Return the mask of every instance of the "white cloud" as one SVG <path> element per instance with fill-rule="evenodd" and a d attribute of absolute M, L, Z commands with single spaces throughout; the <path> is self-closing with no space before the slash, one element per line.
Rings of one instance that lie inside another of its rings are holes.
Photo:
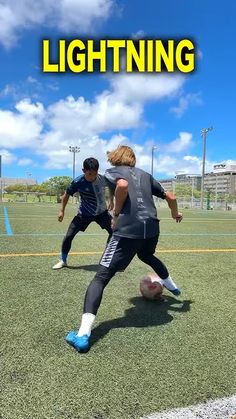
<path fill-rule="evenodd" d="M 142 119 L 145 103 L 151 100 L 156 102 L 176 94 L 183 87 L 184 77 L 170 76 L 153 77 L 142 75 L 130 75 L 129 77 L 119 76 L 117 81 L 113 78 L 108 78 L 111 84 L 110 89 L 103 92 L 95 97 L 93 101 L 89 101 L 82 97 L 76 98 L 70 96 L 63 100 L 59 100 L 46 108 L 39 102 L 34 103 L 28 99 L 21 100 L 16 104 L 15 111 L 0 110 L 0 146 L 11 149 L 20 148 L 27 148 L 45 161 L 44 167 L 52 169 L 72 169 L 72 155 L 69 151 L 69 145 L 75 145 L 80 146 L 80 152 L 76 156 L 77 174 L 81 169 L 83 160 L 90 155 L 98 158 L 101 163 L 101 172 L 109 166 L 106 159 L 106 152 L 115 148 L 120 144 L 130 144 L 134 149 L 137 156 L 137 165 L 150 172 L 151 165 L 151 145 L 150 141 L 142 145 L 132 144 L 121 132 L 125 129 L 136 129 L 143 123 Z M 192 134 L 187 132 L 180 132 L 177 138 L 166 145 L 161 145 L 155 153 L 154 168 L 156 173 L 163 173 L 172 174 L 177 170 L 185 169 L 190 170 L 192 163 L 182 158 L 192 145 Z M 24 158 L 17 163 L 21 165 L 27 163 Z M 197 162 L 194 166 L 197 170 Z"/>
<path fill-rule="evenodd" d="M 26 98 L 30 98 L 33 100 L 40 100 L 40 97 L 45 97 L 45 94 L 48 94 L 48 88 L 52 91 L 59 91 L 59 84 L 55 81 L 47 83 L 42 83 L 37 79 L 30 75 L 24 80 L 16 83 L 8 84 L 0 91 L 0 97 L 11 97 L 16 103 Z"/>
<path fill-rule="evenodd" d="M 75 32 L 79 31 L 80 33 L 88 30 L 93 32 L 92 24 L 98 20 L 104 20 L 108 18 L 111 12 L 113 1 L 111 0 L 62 0 L 58 3 L 62 3 L 61 4 L 60 10 L 58 10 L 59 19 L 58 24 L 59 28 L 67 32 L 71 32 L 71 28 L 75 28 Z"/>
<path fill-rule="evenodd" d="M 174 177 L 177 173 L 194 174 L 201 174 L 202 168 L 202 159 L 201 157 L 186 155 L 179 157 L 173 155 L 169 156 L 168 154 L 160 154 L 154 161 L 154 170 L 157 174 L 160 173 L 162 174 L 165 173 L 167 177 Z M 215 162 L 211 162 L 206 159 L 206 171 L 212 171 Z"/>
<path fill-rule="evenodd" d="M 131 35 L 131 38 L 136 39 L 144 39 L 146 37 L 146 33 L 142 30 L 140 30 L 136 32 Z"/>
<path fill-rule="evenodd" d="M 181 75 L 168 75 L 164 74 L 156 75 L 151 74 L 151 75 L 142 74 L 138 73 L 139 74 L 118 75 L 111 77 L 110 81 L 114 91 L 114 95 L 118 100 L 122 100 L 128 103 L 144 103 L 150 101 L 155 101 L 175 95 L 179 91 L 183 85 L 185 81 L 185 77 Z"/>
<path fill-rule="evenodd" d="M 43 127 L 41 119 L 44 113 L 43 105 L 37 103 L 33 104 L 27 99 L 20 102 L 16 106 L 17 112 L 8 111 L 0 110 L 0 146 L 7 147 L 11 149 L 24 147 L 35 148 L 37 141 L 40 137 Z"/>
<path fill-rule="evenodd" d="M 203 58 L 203 54 L 202 49 L 201 51 L 198 47 L 197 52 L 197 56 L 199 59 L 200 60 L 204 59 Z"/>
<path fill-rule="evenodd" d="M 36 83 L 37 84 L 38 83 L 37 79 L 33 78 L 35 77 L 29 76 L 27 78 L 27 82 L 29 83 L 33 83 L 31 84 Z"/>
<path fill-rule="evenodd" d="M 8 151 L 10 150 L 4 149 L 0 149 L 0 154 L 2 157 L 2 162 L 3 166 L 6 165 L 10 165 L 15 162 L 17 158 L 16 157 L 15 155 L 10 152 Z"/>
<path fill-rule="evenodd" d="M 236 160 L 234 160 L 228 159 L 230 160 L 225 160 L 224 162 L 227 166 L 230 165 L 236 165 Z"/>
<path fill-rule="evenodd" d="M 28 29 L 32 27 L 42 25 L 55 27 L 67 33 L 85 33 L 86 31 L 93 32 L 97 22 L 106 20 L 111 13 L 114 4 L 114 0 L 52 0 L 39 0 L 35 1 L 29 0 L 5 0 L 4 4 L 0 4 L 0 42 L 7 48 L 11 48 L 17 41 L 18 37 L 22 30 Z"/>
<path fill-rule="evenodd" d="M 178 118 L 182 117 L 183 115 L 188 109 L 191 105 L 201 105 L 202 103 L 201 94 L 199 93 L 195 93 L 197 94 L 188 94 L 184 96 L 180 97 L 178 106 L 174 107 L 173 107 L 169 110 L 174 113 L 175 113 Z"/>
<path fill-rule="evenodd" d="M 45 111 L 44 113 L 44 108 L 42 104 L 37 102 L 36 104 L 31 103 L 30 99 L 27 98 L 17 103 L 15 107 L 19 113 L 24 115 L 25 116 L 29 116 L 36 117 L 40 119 L 44 117 Z"/>
<path fill-rule="evenodd" d="M 17 164 L 20 166 L 33 166 L 34 164 L 33 160 L 28 158 L 22 158 L 24 159 L 19 159 Z"/>
<path fill-rule="evenodd" d="M 180 153 L 187 150 L 188 148 L 192 146 L 192 134 L 187 132 L 180 132 L 178 138 L 172 141 L 168 144 L 163 146 L 160 146 L 162 150 L 164 150 L 168 153 Z"/>
<path fill-rule="evenodd" d="M 16 89 L 15 86 L 8 84 L 0 91 L 0 98 L 1 96 L 3 97 L 11 95 L 11 96 L 15 97 L 16 93 Z"/>

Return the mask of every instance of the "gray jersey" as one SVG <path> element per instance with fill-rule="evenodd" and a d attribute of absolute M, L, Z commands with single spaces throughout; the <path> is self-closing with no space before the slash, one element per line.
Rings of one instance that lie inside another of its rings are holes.
<path fill-rule="evenodd" d="M 117 220 L 116 228 L 114 231 L 114 235 L 136 239 L 153 237 L 158 234 L 158 221 L 156 207 L 153 199 L 153 195 L 163 199 L 165 199 L 165 191 L 161 185 L 148 173 L 138 168 L 126 166 L 117 166 L 106 171 L 104 175 L 110 188 L 114 191 L 117 179 L 124 179 L 128 181 L 128 196 Z"/>

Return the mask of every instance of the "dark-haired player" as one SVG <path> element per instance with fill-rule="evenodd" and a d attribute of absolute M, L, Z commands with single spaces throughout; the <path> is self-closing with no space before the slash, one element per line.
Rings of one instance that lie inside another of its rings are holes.
<path fill-rule="evenodd" d="M 80 197 L 80 204 L 77 215 L 73 219 L 70 224 L 62 243 L 61 254 L 61 258 L 59 262 L 53 266 L 53 269 L 60 269 L 67 266 L 67 260 L 68 254 L 71 248 L 72 241 L 78 232 L 80 231 L 84 232 L 92 221 L 96 222 L 100 227 L 108 232 L 108 242 L 112 234 L 111 221 L 111 217 L 108 212 L 105 197 L 105 189 L 106 183 L 104 177 L 98 173 L 99 163 L 97 159 L 91 157 L 84 160 L 83 165 L 83 175 L 80 176 L 74 179 L 62 197 L 61 206 L 58 216 L 58 221 L 62 222 L 67 204 L 70 196 L 72 196 L 76 193 L 79 193 Z M 112 209 L 112 202 L 110 202 L 109 209 Z"/>

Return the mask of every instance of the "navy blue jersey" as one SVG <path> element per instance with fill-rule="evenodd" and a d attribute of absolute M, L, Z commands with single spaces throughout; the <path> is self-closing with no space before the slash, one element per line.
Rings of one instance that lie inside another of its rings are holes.
<path fill-rule="evenodd" d="M 96 180 L 92 182 L 87 181 L 84 175 L 82 175 L 73 180 L 70 186 L 67 188 L 66 193 L 72 197 L 75 193 L 80 193 L 80 203 L 78 213 L 85 216 L 93 216 L 98 215 L 105 211 L 107 207 L 105 199 L 105 190 L 106 182 L 104 176 L 98 174 Z"/>
<path fill-rule="evenodd" d="M 159 234 L 159 228 L 156 207 L 153 199 L 153 195 L 165 200 L 165 191 L 158 181 L 157 181 L 148 173 L 135 167 L 121 166 L 117 166 L 107 170 L 104 175 L 109 184 L 110 188 L 113 190 L 115 189 L 117 180 L 121 178 L 128 181 L 128 195 L 117 221 L 116 227 L 114 231 L 114 235 L 135 239 L 138 238 L 148 238 L 153 237 Z"/>

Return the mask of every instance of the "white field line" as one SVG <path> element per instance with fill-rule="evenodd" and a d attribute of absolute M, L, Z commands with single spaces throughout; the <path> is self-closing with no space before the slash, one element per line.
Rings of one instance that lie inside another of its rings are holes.
<path fill-rule="evenodd" d="M 213 400 L 209 400 L 208 402 L 193 406 L 190 406 L 186 408 L 182 408 L 174 409 L 153 414 L 149 416 L 142 417 L 141 419 L 236 419 L 236 396 L 231 397 Z"/>

